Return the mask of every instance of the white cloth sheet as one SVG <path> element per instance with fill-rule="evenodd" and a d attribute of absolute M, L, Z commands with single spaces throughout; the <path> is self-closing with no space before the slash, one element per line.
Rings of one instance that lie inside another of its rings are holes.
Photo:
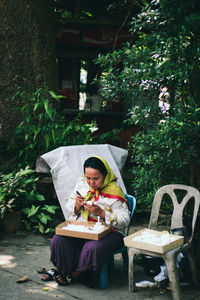
<path fill-rule="evenodd" d="M 68 217 L 65 208 L 66 201 L 67 201 L 80 176 L 83 175 L 83 167 L 84 161 L 88 158 L 92 156 L 100 156 L 104 158 L 112 169 L 113 170 L 124 193 L 126 193 L 126 188 L 123 181 L 121 174 L 124 165 L 127 158 L 128 152 L 127 150 L 111 145 L 107 144 L 81 145 L 60 147 L 54 150 L 42 155 L 38 159 L 36 163 L 36 171 L 40 173 L 51 173 L 53 182 L 55 189 L 61 208 L 66 220 Z"/>

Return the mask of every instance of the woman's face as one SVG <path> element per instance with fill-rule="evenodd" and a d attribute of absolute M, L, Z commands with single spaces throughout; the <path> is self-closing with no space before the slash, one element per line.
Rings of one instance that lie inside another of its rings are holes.
<path fill-rule="evenodd" d="M 90 168 L 92 167 L 89 167 L 85 168 L 85 176 L 87 184 L 92 188 L 96 190 L 97 189 L 99 189 L 102 185 L 104 181 L 105 177 L 98 169 Z"/>

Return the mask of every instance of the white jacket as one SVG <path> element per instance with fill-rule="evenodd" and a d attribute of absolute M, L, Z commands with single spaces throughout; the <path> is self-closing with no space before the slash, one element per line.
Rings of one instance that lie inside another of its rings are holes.
<path fill-rule="evenodd" d="M 104 197 L 100 195 L 99 199 L 94 203 L 100 207 L 100 208 L 105 210 L 105 223 L 123 234 L 125 234 L 125 230 L 129 224 L 130 220 L 130 213 L 126 202 L 122 202 L 121 200 Z M 89 186 L 84 178 L 85 177 L 80 177 L 76 185 L 65 206 L 66 211 L 69 216 L 68 220 L 70 220 L 87 221 L 82 217 L 81 213 L 79 216 L 73 211 L 75 211 L 75 207 L 76 191 L 80 191 L 79 192 L 84 198 L 89 190 Z M 90 217 L 94 217 L 94 215 L 90 213 Z"/>

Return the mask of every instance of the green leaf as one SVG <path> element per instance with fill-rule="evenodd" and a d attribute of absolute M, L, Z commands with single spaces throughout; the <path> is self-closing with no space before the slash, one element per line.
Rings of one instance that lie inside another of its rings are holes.
<path fill-rule="evenodd" d="M 34 111 L 35 112 L 39 106 L 40 104 L 38 101 L 34 106 L 33 112 Z"/>
<path fill-rule="evenodd" d="M 53 142 L 55 145 L 55 132 L 53 128 L 52 130 L 52 136 Z"/>
<path fill-rule="evenodd" d="M 17 127 L 17 128 L 21 128 L 24 124 L 24 121 L 22 121 Z"/>
<path fill-rule="evenodd" d="M 39 222 L 38 226 L 38 230 L 42 233 L 44 233 L 45 229 L 44 231 L 44 226 Z"/>
<path fill-rule="evenodd" d="M 54 92 L 51 90 L 50 89 L 49 94 L 56 100 L 60 100 L 58 99 L 67 98 L 65 96 L 61 95 L 56 95 L 55 92 Z"/>
<path fill-rule="evenodd" d="M 44 101 L 44 105 L 45 111 L 50 118 L 51 118 L 50 110 L 49 103 L 48 99 L 47 99 Z"/>
<path fill-rule="evenodd" d="M 47 133 L 45 136 L 45 142 L 46 150 L 48 150 L 49 146 L 49 135 Z"/>
<path fill-rule="evenodd" d="M 27 168 L 24 170 L 19 170 L 21 171 L 17 173 L 17 176 L 23 176 L 34 173 L 35 171 L 31 169 Z"/>
<path fill-rule="evenodd" d="M 40 194 L 36 194 L 35 196 L 38 201 L 45 201 L 46 200 L 44 196 Z"/>
<path fill-rule="evenodd" d="M 52 231 L 52 229 L 51 228 L 47 228 L 45 231 L 45 235 L 46 234 Z"/>
<path fill-rule="evenodd" d="M 30 218 L 32 216 L 36 215 L 40 207 L 41 206 L 37 206 L 37 207 L 34 205 L 32 205 L 31 208 L 27 208 L 23 210 L 26 215 L 27 213 L 27 217 Z"/>
<path fill-rule="evenodd" d="M 54 91 L 50 90 L 49 93 L 52 97 L 56 99 L 57 96 Z"/>
<path fill-rule="evenodd" d="M 40 221 L 41 222 L 46 225 L 48 220 L 48 216 L 42 213 L 43 214 L 38 215 L 38 217 Z"/>
<path fill-rule="evenodd" d="M 60 207 L 56 205 L 43 205 L 45 206 L 41 209 L 44 210 L 49 213 L 54 214 L 55 214 L 56 210 Z"/>

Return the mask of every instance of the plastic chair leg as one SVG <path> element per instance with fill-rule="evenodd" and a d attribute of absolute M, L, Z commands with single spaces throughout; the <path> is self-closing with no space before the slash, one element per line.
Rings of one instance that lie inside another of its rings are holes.
<path fill-rule="evenodd" d="M 195 263 L 194 258 L 192 251 L 192 249 L 189 249 L 187 252 L 187 254 L 189 261 L 191 272 L 193 283 L 195 287 L 198 287 L 198 278 L 197 276 Z"/>
<path fill-rule="evenodd" d="M 100 274 L 99 283 L 99 287 L 103 289 L 108 287 L 108 269 L 111 270 L 115 269 L 114 268 L 114 254 L 112 254 L 109 258 L 104 264 L 101 270 Z M 122 252 L 123 261 L 124 271 L 128 273 L 128 252 L 126 251 L 124 252 Z"/>
<path fill-rule="evenodd" d="M 176 267 L 176 256 L 167 256 L 167 254 L 164 260 L 165 260 L 165 262 L 167 269 L 169 279 L 172 290 L 172 292 L 173 300 L 181 300 L 181 293 L 179 283 L 179 276 L 178 271 Z"/>
<path fill-rule="evenodd" d="M 108 287 L 108 268 L 107 263 L 104 263 L 104 264 L 101 270 L 100 274 L 99 283 L 99 287 L 103 289 Z"/>

